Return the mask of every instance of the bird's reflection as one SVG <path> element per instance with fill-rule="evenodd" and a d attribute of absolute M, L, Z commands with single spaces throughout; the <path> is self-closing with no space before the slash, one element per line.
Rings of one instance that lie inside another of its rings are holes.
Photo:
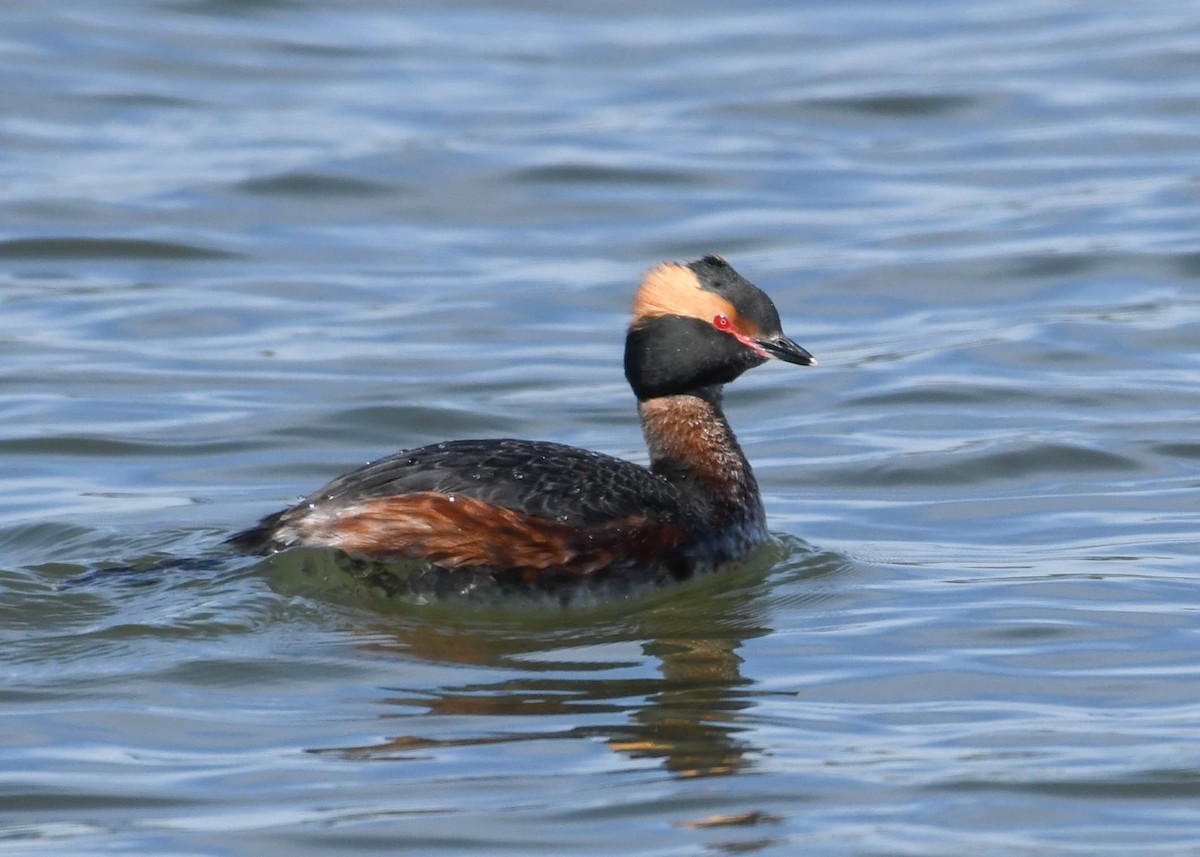
<path fill-rule="evenodd" d="M 750 767 L 759 752 L 742 717 L 755 701 L 754 681 L 743 674 L 740 650 L 747 640 L 767 634 L 768 575 L 783 554 L 796 555 L 796 544 L 766 550 L 741 567 L 628 600 L 567 609 L 500 608 L 471 611 L 440 604 L 398 608 L 390 615 L 356 628 L 360 651 L 400 661 L 399 677 L 412 672 L 403 665 L 471 667 L 467 681 L 401 689 L 383 698 L 403 732 L 375 745 L 321 749 L 352 758 L 407 759 L 427 757 L 439 748 L 507 744 L 529 741 L 597 739 L 625 758 L 658 760 L 678 777 L 708 777 L 732 774 Z"/>
<path fill-rule="evenodd" d="M 401 648 L 413 655 L 448 663 L 482 667 L 524 665 L 523 674 L 492 681 L 446 686 L 419 693 L 390 695 L 386 701 L 404 711 L 398 718 L 410 726 L 422 723 L 411 715 L 545 718 L 543 727 L 496 735 L 482 719 L 475 734 L 456 737 L 423 737 L 418 734 L 398 735 L 381 744 L 347 749 L 351 755 L 376 757 L 432 747 L 477 745 L 560 738 L 602 738 L 615 751 L 633 758 L 661 758 L 668 769 L 682 776 L 710 776 L 738 771 L 754 748 L 741 738 L 736 714 L 751 703 L 739 692 L 747 683 L 740 673 L 741 658 L 736 653 L 745 638 L 767 632 L 765 628 L 746 629 L 746 636 L 724 635 L 720 638 L 658 639 L 644 645 L 645 653 L 655 655 L 661 675 L 656 677 L 624 678 L 606 677 L 610 671 L 623 671 L 616 662 L 557 662 L 541 657 L 533 668 L 520 658 L 520 649 L 498 650 L 495 637 L 475 630 L 438 628 L 420 625 L 396 632 L 395 642 L 366 644 L 373 648 Z M 585 645 L 602 647 L 627 641 L 592 638 Z M 590 725 L 571 725 L 584 718 Z"/>

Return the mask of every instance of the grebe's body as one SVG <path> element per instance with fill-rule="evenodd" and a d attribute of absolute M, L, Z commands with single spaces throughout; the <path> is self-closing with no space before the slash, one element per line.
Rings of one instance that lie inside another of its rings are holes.
<path fill-rule="evenodd" d="M 816 360 L 782 333 L 777 312 L 769 298 L 718 257 L 710 256 L 685 265 L 665 264 L 649 271 L 638 290 L 626 343 L 625 372 L 634 393 L 650 455 L 649 468 L 598 453 L 554 443 L 504 439 L 452 441 L 397 453 L 342 476 L 294 506 L 264 518 L 257 526 L 229 539 L 242 550 L 265 553 L 302 545 L 331 547 L 379 560 L 414 559 L 437 569 L 503 582 L 554 583 L 619 575 L 645 580 L 681 578 L 742 556 L 766 538 L 765 516 L 755 476 L 721 410 L 721 386 L 772 357 L 807 366 Z"/>

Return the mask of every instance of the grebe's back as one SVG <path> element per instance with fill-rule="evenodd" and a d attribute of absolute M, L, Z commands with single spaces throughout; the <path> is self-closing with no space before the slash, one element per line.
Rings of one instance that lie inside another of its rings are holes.
<path fill-rule="evenodd" d="M 686 533 L 700 523 L 677 487 L 643 467 L 618 458 L 557 443 L 511 439 L 455 440 L 397 453 L 336 478 L 319 491 L 229 540 L 237 547 L 255 553 L 273 552 L 300 545 L 323 545 L 383 559 L 414 557 L 448 568 L 466 567 L 498 571 L 551 569 L 568 574 L 588 574 L 609 566 L 673 562 Z"/>

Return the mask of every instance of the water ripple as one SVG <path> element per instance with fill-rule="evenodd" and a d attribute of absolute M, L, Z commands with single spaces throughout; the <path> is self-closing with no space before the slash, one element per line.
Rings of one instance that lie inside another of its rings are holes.
<path fill-rule="evenodd" d="M 203 853 L 234 835 L 248 853 L 333 853 L 706 853 L 1168 855 L 1197 852 L 1196 656 L 1196 283 L 1197 19 L 1189 4 L 867 4 L 671 4 L 289 3 L 63 3 L 0 11 L 6 82 L 0 114 L 0 261 L 0 632 L 4 661 L 1 838 L 24 851 Z M 400 603 L 324 552 L 299 552 L 261 562 L 221 552 L 222 537 L 366 458 L 449 436 L 523 435 L 572 442 L 646 460 L 620 361 L 630 290 L 648 264 L 720 251 L 773 296 L 787 330 L 822 359 L 811 373 L 765 365 L 728 390 L 728 412 L 763 487 L 775 543 L 748 565 L 677 587 L 572 605 Z"/>
<path fill-rule="evenodd" d="M 233 259 L 239 254 L 226 251 L 175 242 L 140 239 L 93 238 L 87 237 L 63 238 L 35 238 L 0 240 L 0 259 L 15 260 L 105 260 L 176 261 Z"/>

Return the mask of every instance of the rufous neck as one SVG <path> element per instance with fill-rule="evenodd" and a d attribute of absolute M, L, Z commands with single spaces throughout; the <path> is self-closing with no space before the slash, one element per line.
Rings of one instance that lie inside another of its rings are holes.
<path fill-rule="evenodd" d="M 653 398 L 639 402 L 639 415 L 650 454 L 651 470 L 674 484 L 723 523 L 735 520 L 762 520 L 762 505 L 755 477 L 721 409 L 721 388 L 713 386 L 695 393 Z"/>

